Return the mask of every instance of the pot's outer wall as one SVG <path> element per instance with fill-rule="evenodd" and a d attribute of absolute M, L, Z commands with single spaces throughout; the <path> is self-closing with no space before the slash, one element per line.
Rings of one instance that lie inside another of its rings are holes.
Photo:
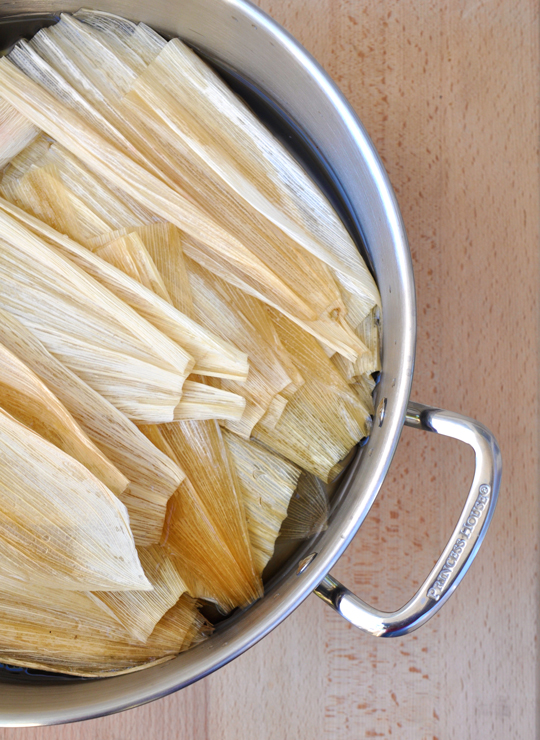
<path fill-rule="evenodd" d="M 271 585 L 264 598 L 200 646 L 161 666 L 116 678 L 70 683 L 11 682 L 3 684 L 0 694 L 0 726 L 38 725 L 81 720 L 125 709 L 158 698 L 203 677 L 243 652 L 283 620 L 320 582 L 349 543 L 369 510 L 386 474 L 400 436 L 412 380 L 416 323 L 412 265 L 402 221 L 390 184 L 374 148 L 349 105 L 319 66 L 287 33 L 256 8 L 240 0 L 160 0 L 151 4 L 113 1 L 91 3 L 91 7 L 142 21 L 170 35 L 178 35 L 213 59 L 233 69 L 267 95 L 296 121 L 328 166 L 340 189 L 344 192 L 353 221 L 357 222 L 381 292 L 383 308 L 383 368 L 375 402 L 387 399 L 385 418 L 381 427 L 376 421 L 369 443 L 360 450 L 342 483 L 327 531 L 310 541 Z M 58 6 L 45 2 L 14 2 L 0 2 L 0 16 L 59 11 Z M 299 576 L 295 575 L 299 559 L 312 552 L 318 553 L 312 564 Z M 75 12 L 82 4 L 66 2 L 60 9 Z"/>

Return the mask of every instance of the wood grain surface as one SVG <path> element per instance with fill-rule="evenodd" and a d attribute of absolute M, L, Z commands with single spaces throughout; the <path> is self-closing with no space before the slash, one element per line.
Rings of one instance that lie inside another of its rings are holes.
<path fill-rule="evenodd" d="M 0 730 L 0 740 L 332 740 L 385 737 L 413 740 L 528 740 L 536 737 L 539 492 L 538 478 L 539 242 L 539 64 L 537 3 L 532 0 L 261 0 L 258 4 L 295 35 L 330 73 L 354 106 L 384 160 L 403 212 L 415 267 L 418 307 L 418 340 L 413 399 L 475 416 L 496 433 L 503 452 L 504 471 L 500 502 L 488 537 L 464 582 L 439 615 L 413 635 L 398 640 L 377 640 L 357 632 L 312 595 L 288 620 L 255 648 L 216 674 L 167 699 L 112 717 L 62 727 Z M 424 578 L 448 538 L 472 476 L 472 454 L 456 443 L 406 429 L 384 488 L 365 525 L 336 568 L 335 575 L 364 598 L 384 609 L 404 604 Z"/>

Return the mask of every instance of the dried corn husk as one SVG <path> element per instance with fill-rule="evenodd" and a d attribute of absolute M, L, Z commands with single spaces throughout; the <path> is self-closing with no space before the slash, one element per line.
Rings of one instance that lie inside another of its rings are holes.
<path fill-rule="evenodd" d="M 152 324 L 161 331 L 157 336 L 171 344 L 171 339 L 178 344 L 171 345 L 181 352 L 180 347 L 189 347 L 189 353 L 193 351 L 197 361 L 194 369 L 198 374 L 239 379 L 245 379 L 249 368 L 246 355 L 238 350 L 229 342 L 222 340 L 143 286 L 135 280 L 67 237 L 57 232 L 46 224 L 31 216 L 7 201 L 0 199 L 0 225 L 17 236 L 17 220 L 34 232 L 40 235 L 60 253 L 82 268 L 117 296 L 131 306 Z M 124 312 L 129 310 L 129 306 L 122 303 Z M 178 359 L 176 366 L 181 366 Z"/>
<path fill-rule="evenodd" d="M 126 57 L 125 45 L 147 64 L 153 60 L 166 43 L 165 39 L 143 23 L 136 24 L 121 17 L 101 11 L 82 9 L 73 14 L 75 18 L 103 33 L 107 39 L 114 47 L 122 58 Z"/>
<path fill-rule="evenodd" d="M 253 435 L 256 439 L 327 483 L 339 473 L 338 465 L 358 441 L 369 433 L 370 414 L 367 405 L 349 386 L 330 359 L 326 355 L 318 342 L 283 316 L 269 310 L 281 340 L 305 379 L 305 383 L 290 399 L 277 424 L 271 429 L 259 424 L 254 428 Z"/>
<path fill-rule="evenodd" d="M 72 590 L 123 590 L 151 588 L 139 563 L 125 507 L 107 488 L 80 463 L 24 426 L 0 409 L 0 562 L 3 573 L 10 574 L 41 585 Z"/>
<path fill-rule="evenodd" d="M 168 501 L 186 476 L 178 465 L 154 446 L 130 420 L 54 357 L 32 333 L 11 314 L 0 311 L 0 342 L 27 365 L 61 401 L 93 442 L 131 482 L 120 496 L 129 513 L 131 527 L 137 545 L 149 545 L 160 541 Z"/>
<path fill-rule="evenodd" d="M 290 501 L 286 517 L 280 531 L 280 537 L 287 539 L 306 539 L 315 535 L 327 528 L 328 512 L 328 494 L 325 487 L 320 480 L 311 474 L 303 471 L 300 477 L 295 491 Z"/>
<path fill-rule="evenodd" d="M 22 625 L 13 619 L 0 620 L 0 660 L 13 665 L 21 665 L 35 669 L 89 677 L 103 677 L 123 674 L 161 663 L 174 657 L 182 650 L 186 638 L 193 639 L 193 635 L 205 631 L 209 634 L 210 628 L 202 616 L 198 613 L 196 601 L 183 596 L 174 607 L 167 612 L 158 624 L 146 644 L 124 640 L 98 632 L 91 633 L 72 621 L 72 629 L 66 629 L 62 623 L 61 628 L 44 630 L 39 620 Z"/>
<path fill-rule="evenodd" d="M 26 365 L 0 343 L 0 407 L 14 418 L 81 463 L 116 495 L 121 497 L 129 482 L 99 450 L 89 439 L 63 405 L 37 376 Z"/>
<path fill-rule="evenodd" d="M 200 58 L 178 39 L 174 39 L 165 46 L 131 88 L 151 105 L 175 131 L 187 147 L 205 157 L 205 162 L 231 186 L 237 194 L 305 249 L 331 267 L 339 281 L 347 287 L 357 302 L 365 305 L 364 317 L 373 305 L 380 303 L 377 288 L 348 233 L 325 197 L 294 159 Z M 181 124 L 176 115 L 167 122 L 165 103 L 173 99 L 182 111 Z M 168 99 L 162 94 L 160 86 L 166 90 Z M 204 129 L 196 124 L 204 120 Z"/>
<path fill-rule="evenodd" d="M 256 569 L 261 575 L 272 554 L 283 521 L 286 517 L 290 500 L 295 490 L 302 471 L 295 465 L 254 442 L 247 442 L 231 432 L 224 431 L 224 438 L 232 457 L 238 477 L 244 501 L 248 528 Z"/>
<path fill-rule="evenodd" d="M 77 630 L 87 634 L 102 634 L 107 637 L 122 640 L 129 639 L 129 634 L 112 612 L 103 605 L 96 605 L 87 592 L 51 588 L 36 582 L 31 583 L 4 574 L 0 576 L 0 625 L 10 622 L 21 626 L 42 625 L 43 648 L 45 647 L 50 628 L 74 634 Z"/>
<path fill-rule="evenodd" d="M 172 409 L 179 403 L 183 381 L 193 365 L 190 355 L 144 320 L 118 298 L 75 265 L 57 253 L 39 237 L 5 212 L 0 212 L 3 239 L 1 251 L 2 279 L 1 301 L 3 308 L 15 314 L 45 342 L 69 366 L 120 408 L 133 417 L 149 421 L 172 417 Z"/>
<path fill-rule="evenodd" d="M 246 605 L 261 595 L 261 583 L 254 570 L 241 493 L 218 425 L 215 421 L 198 422 L 194 421 L 142 427 L 152 442 L 185 468 L 187 478 L 170 502 L 164 533 L 164 544 L 179 560 L 179 569 L 191 595 L 215 600 L 224 610 Z"/>
<path fill-rule="evenodd" d="M 30 143 L 15 157 L 10 162 L 4 169 L 0 183 L 0 190 L 3 196 L 10 200 L 10 194 L 16 186 L 18 182 L 28 171 L 33 165 L 41 163 L 46 155 L 52 143 L 51 139 L 42 133 L 39 133 L 37 137 Z"/>
<path fill-rule="evenodd" d="M 294 380 L 290 377 L 282 360 L 287 354 L 262 304 L 255 299 L 209 273 L 188 258 L 186 262 L 193 300 L 194 318 L 220 335 L 231 339 L 237 347 L 248 354 L 250 361 L 250 372 L 245 383 L 241 385 L 228 381 L 221 381 L 221 387 L 243 396 L 246 400 L 246 410 L 239 423 L 227 422 L 226 427 L 248 440 L 254 426 L 266 414 L 277 395 L 291 386 L 298 387 L 298 373 L 294 373 Z M 278 403 L 274 405 L 273 413 L 277 413 Z"/>
<path fill-rule="evenodd" d="M 174 411 L 174 421 L 201 420 L 219 419 L 227 423 L 239 423 L 243 416 L 246 406 L 246 401 L 242 396 L 204 383 L 188 379 L 184 384 L 182 396 L 180 402 Z"/>
<path fill-rule="evenodd" d="M 343 319 L 344 309 L 340 298 L 329 306 L 322 317 L 303 299 L 293 292 L 277 274 L 235 236 L 221 226 L 182 192 L 157 178 L 146 169 L 124 154 L 129 150 L 124 146 L 110 143 L 75 112 L 19 72 L 6 58 L 0 61 L 0 77 L 1 95 L 33 122 L 55 138 L 102 177 L 141 202 L 145 206 L 185 231 L 198 242 L 192 242 L 190 255 L 210 269 L 219 265 L 218 271 L 225 269 L 229 280 L 275 306 L 327 343 L 353 360 L 366 349 Z M 298 291 L 303 292 L 302 281 L 298 281 Z M 309 262 L 311 258 L 307 253 L 302 262 Z M 62 120 L 61 128 L 57 123 L 59 116 Z"/>
<path fill-rule="evenodd" d="M 162 278 L 147 250 L 144 243 L 136 232 L 132 232 L 113 241 L 95 250 L 95 254 L 124 272 L 166 301 L 172 303 Z"/>
<path fill-rule="evenodd" d="M 156 546 L 146 548 L 139 548 L 138 552 L 141 564 L 147 577 L 153 588 L 151 591 L 107 592 L 94 592 L 89 595 L 94 602 L 108 613 L 112 613 L 125 629 L 130 639 L 146 643 L 155 626 L 168 610 L 172 608 L 186 590 L 186 585 L 182 580 L 174 563 L 163 548 Z"/>
<path fill-rule="evenodd" d="M 0 104 L 0 169 L 4 167 L 34 140 L 39 136 L 39 129 L 22 116 L 10 105 L 3 101 Z"/>

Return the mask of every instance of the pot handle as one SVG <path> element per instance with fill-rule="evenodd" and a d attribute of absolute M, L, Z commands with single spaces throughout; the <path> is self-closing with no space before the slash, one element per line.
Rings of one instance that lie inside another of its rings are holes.
<path fill-rule="evenodd" d="M 485 536 L 494 511 L 499 491 L 502 465 L 500 451 L 494 436 L 479 422 L 455 413 L 410 402 L 407 409 L 405 425 L 457 439 L 470 445 L 475 450 L 475 471 L 472 485 L 462 513 L 449 541 L 441 556 L 416 595 L 401 609 L 392 613 L 382 612 L 366 604 L 328 574 L 314 592 L 346 619 L 363 631 L 379 637 L 397 637 L 415 630 L 433 616 L 449 598 L 469 568 Z"/>

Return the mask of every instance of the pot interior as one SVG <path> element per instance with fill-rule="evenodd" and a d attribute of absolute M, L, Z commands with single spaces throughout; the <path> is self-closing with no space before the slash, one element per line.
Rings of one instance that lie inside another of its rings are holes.
<path fill-rule="evenodd" d="M 212 638 L 168 663 L 122 677 L 103 679 L 82 679 L 0 666 L 0 725 L 40 724 L 86 719 L 133 706 L 163 696 L 202 677 L 239 655 L 281 622 L 321 580 L 351 540 L 376 497 L 398 441 L 410 389 L 414 359 L 415 317 L 413 277 L 406 238 L 394 195 L 374 148 L 346 101 L 308 54 L 267 16 L 243 0 L 158 0 L 150 7 L 115 0 L 91 3 L 93 7 L 146 22 L 165 35 L 182 37 L 219 72 L 311 174 L 337 210 L 377 280 L 381 292 L 384 322 L 382 354 L 383 371 L 375 393 L 375 403 L 385 400 L 385 424 L 374 424 L 371 436 L 352 453 L 349 466 L 328 489 L 330 502 L 328 528 L 306 541 L 278 540 L 275 554 L 264 573 L 265 595 L 261 601 L 221 622 Z M 48 2 L 0 3 L 0 48 L 5 53 L 19 38 L 33 36 L 40 27 L 57 22 Z M 313 565 L 298 575 L 298 563 L 314 553 Z M 79 3 L 65 2 L 66 11 L 78 10 Z"/>

